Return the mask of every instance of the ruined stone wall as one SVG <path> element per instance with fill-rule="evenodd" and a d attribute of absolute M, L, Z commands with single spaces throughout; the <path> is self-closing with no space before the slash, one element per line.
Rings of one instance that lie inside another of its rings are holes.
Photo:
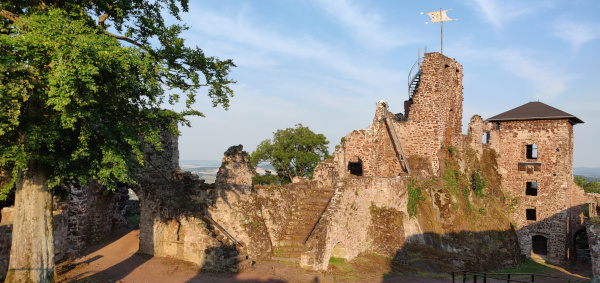
<path fill-rule="evenodd" d="M 321 171 L 327 167 L 329 171 L 336 171 L 339 178 L 343 178 L 348 175 L 350 163 L 360 162 L 362 166 L 362 176 L 397 176 L 407 171 L 404 165 L 400 160 L 401 148 L 407 159 L 420 159 L 427 163 L 434 174 L 439 174 L 440 165 L 439 161 L 441 149 L 445 146 L 461 146 L 463 139 L 461 132 L 462 124 L 462 67 L 456 60 L 444 56 L 438 53 L 427 53 L 424 58 L 422 69 L 421 81 L 410 103 L 410 113 L 407 121 L 397 121 L 391 118 L 391 124 L 385 114 L 387 102 L 383 101 L 378 102 L 373 124 L 367 129 L 354 131 L 345 137 L 345 144 L 334 153 L 333 161 L 328 166 L 315 168 L 315 179 L 321 175 L 332 175 Z M 396 145 L 395 133 L 400 145 Z"/>
<path fill-rule="evenodd" d="M 251 173 L 247 156 L 241 145 L 232 147 L 226 151 L 221 168 L 219 170 L 215 184 L 206 184 L 195 175 L 180 170 L 176 159 L 177 139 L 167 135 L 161 140 L 165 150 L 161 152 L 147 151 L 150 166 L 140 171 L 139 184 L 135 189 L 140 198 L 141 205 L 140 228 L 140 252 L 156 256 L 171 257 L 189 261 L 197 264 L 204 269 L 224 271 L 238 271 L 248 266 L 253 261 L 268 257 L 271 252 L 271 245 L 261 212 L 261 207 L 257 201 L 257 194 L 252 190 Z M 229 239 L 228 234 L 236 240 Z"/>
<path fill-rule="evenodd" d="M 597 218 L 588 220 L 585 224 L 588 237 L 588 241 L 590 248 L 590 252 L 592 267 L 592 272 L 593 276 L 591 282 L 600 282 L 600 223 L 600 219 Z"/>
<path fill-rule="evenodd" d="M 0 225 L 0 281 L 6 276 L 8 270 L 10 254 L 10 250 L 12 238 L 12 222 L 2 222 Z"/>
<path fill-rule="evenodd" d="M 462 92 L 462 66 L 455 60 L 438 53 L 426 53 L 423 61 L 421 79 L 418 87 L 413 97 L 407 124 L 408 132 L 400 137 L 408 156 L 414 156 L 425 157 L 431 160 L 434 173 L 438 173 L 439 165 L 439 149 L 446 145 L 458 146 L 462 137 L 462 103 L 463 99 Z"/>
<path fill-rule="evenodd" d="M 307 244 L 309 251 L 302 256 L 300 264 L 318 270 L 326 270 L 335 247 L 339 245 L 344 246 L 345 252 L 337 256 L 350 260 L 362 252 L 370 251 L 377 252 L 383 252 L 388 256 L 392 256 L 394 252 L 400 249 L 404 243 L 404 231 L 402 223 L 408 220 L 406 209 L 407 196 L 405 188 L 407 183 L 407 177 L 367 177 L 349 178 L 336 184 L 335 193 L 328 208 Z M 401 215 L 403 219 L 391 226 L 381 222 L 373 222 L 373 219 L 386 220 L 386 216 L 379 214 L 382 209 L 393 211 L 395 215 Z M 400 231 L 402 232 L 390 241 L 384 241 L 381 236 Z"/>
<path fill-rule="evenodd" d="M 125 225 L 127 222 L 124 215 L 128 197 L 127 188 L 123 187 L 118 188 L 113 192 L 108 192 L 94 180 L 90 180 L 89 184 L 85 185 L 69 185 L 69 191 L 68 200 L 65 207 L 68 213 L 67 222 L 66 241 L 67 253 L 76 256 L 83 252 L 84 248 L 90 244 L 99 243 L 105 236 L 109 232 L 115 227 Z"/>

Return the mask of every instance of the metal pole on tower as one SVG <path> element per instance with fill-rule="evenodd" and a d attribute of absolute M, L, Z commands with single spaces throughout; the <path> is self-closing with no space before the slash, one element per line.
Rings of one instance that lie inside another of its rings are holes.
<path fill-rule="evenodd" d="M 444 55 L 443 54 L 443 18 L 441 18 L 442 14 L 442 8 L 440 8 L 440 16 L 441 22 L 440 20 L 441 26 L 441 47 L 440 54 Z"/>

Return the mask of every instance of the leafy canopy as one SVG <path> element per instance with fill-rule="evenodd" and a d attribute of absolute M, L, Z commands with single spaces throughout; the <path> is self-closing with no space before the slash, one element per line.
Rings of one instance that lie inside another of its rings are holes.
<path fill-rule="evenodd" d="M 283 130 L 278 130 L 273 133 L 273 138 L 262 141 L 251 155 L 251 161 L 255 167 L 259 162 L 269 162 L 276 170 L 278 175 L 283 179 L 283 183 L 289 182 L 295 177 L 301 177 L 312 178 L 312 173 L 315 166 L 322 160 L 330 157 L 327 146 L 329 142 L 323 134 L 317 134 L 313 132 L 307 127 L 297 124 L 295 128 L 287 128 Z"/>
<path fill-rule="evenodd" d="M 187 1 L 164 0 L 94 1 L 5 1 L 0 2 L 0 169 L 12 172 L 12 181 L 0 190 L 0 201 L 14 188 L 18 170 L 26 170 L 31 159 L 44 164 L 49 170 L 49 188 L 55 187 L 67 178 L 84 183 L 92 176 L 109 188 L 117 182 L 134 183 L 135 168 L 143 165 L 143 151 L 146 143 L 160 148 L 160 132 L 165 130 L 178 135 L 177 123 L 189 125 L 186 115 L 204 116 L 192 107 L 197 91 L 202 87 L 207 87 L 213 106 L 221 105 L 227 109 L 232 91 L 228 85 L 236 83 L 228 78 L 229 69 L 235 66 L 231 60 L 222 61 L 205 55 L 199 48 L 187 48 L 179 34 L 188 28 L 180 25 L 166 26 L 162 17 L 164 11 L 179 19 L 180 10 L 187 11 Z M 172 105 L 179 100 L 181 94 L 186 97 L 186 108 L 178 112 L 161 109 L 161 104 L 167 99 Z M 109 21 L 114 22 L 115 29 L 126 34 L 117 35 L 107 31 Z"/>
<path fill-rule="evenodd" d="M 585 193 L 600 193 L 600 183 L 597 179 L 592 181 L 588 181 L 585 177 L 579 176 L 575 176 L 574 178 L 574 182 L 579 186 L 584 189 Z"/>

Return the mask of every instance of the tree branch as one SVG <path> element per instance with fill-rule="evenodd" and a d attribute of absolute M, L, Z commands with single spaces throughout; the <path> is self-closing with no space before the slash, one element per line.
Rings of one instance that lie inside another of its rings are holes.
<path fill-rule="evenodd" d="M 119 40 L 122 40 L 130 43 L 138 47 L 143 48 L 145 49 L 143 45 L 134 40 L 127 37 L 118 35 L 111 33 L 106 30 L 104 30 L 105 33 Z"/>
<path fill-rule="evenodd" d="M 105 25 L 104 23 L 107 18 L 108 18 L 109 14 L 108 12 L 99 17 L 98 21 L 98 25 L 102 27 L 104 29 L 105 29 Z"/>
<path fill-rule="evenodd" d="M 20 20 L 21 17 L 11 12 L 5 10 L 1 10 L 0 12 L 0 16 L 7 19 L 13 21 L 11 22 L 15 22 L 19 20 Z"/>

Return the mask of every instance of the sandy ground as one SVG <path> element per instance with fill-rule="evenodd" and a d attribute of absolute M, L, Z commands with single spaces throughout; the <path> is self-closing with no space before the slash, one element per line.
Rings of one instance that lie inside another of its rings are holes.
<path fill-rule="evenodd" d="M 200 272 L 198 266 L 179 260 L 164 258 L 158 258 L 137 254 L 139 239 L 139 230 L 130 230 L 122 229 L 107 237 L 104 244 L 93 246 L 88 250 L 84 256 L 73 261 L 66 261 L 58 264 L 56 269 L 58 282 L 227 282 L 375 282 L 452 282 L 450 275 L 433 275 L 439 277 L 423 277 L 412 275 L 401 275 L 390 272 L 389 260 L 374 256 L 366 256 L 341 269 L 333 267 L 325 272 L 319 272 L 307 271 L 292 264 L 272 261 L 258 263 L 253 267 L 239 274 Z M 564 276 L 567 270 L 557 270 L 555 275 Z"/>

